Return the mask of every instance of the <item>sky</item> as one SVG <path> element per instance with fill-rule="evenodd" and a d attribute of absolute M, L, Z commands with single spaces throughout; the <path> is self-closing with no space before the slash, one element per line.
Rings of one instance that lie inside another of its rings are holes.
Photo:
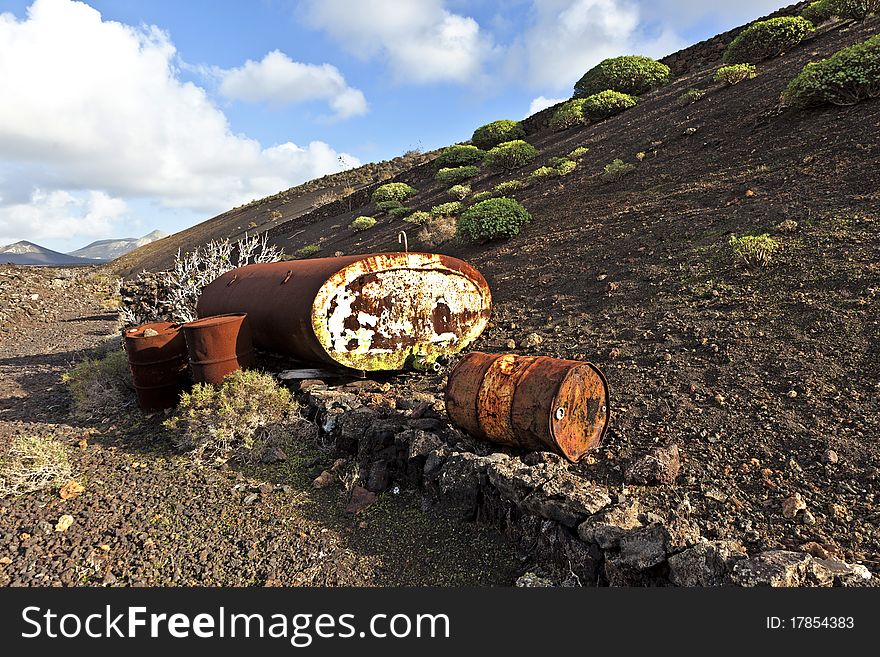
<path fill-rule="evenodd" d="M 0 245 L 25 239 L 66 253 L 97 239 L 140 236 L 156 229 L 173 233 L 241 204 L 351 166 L 392 158 L 412 149 L 428 150 L 468 139 L 475 127 L 499 118 L 519 119 L 572 95 L 572 84 L 603 58 L 631 53 L 660 57 L 768 13 L 787 3 L 782 0 L 743 0 L 713 3 L 700 0 L 94 0 L 0 0 Z"/>

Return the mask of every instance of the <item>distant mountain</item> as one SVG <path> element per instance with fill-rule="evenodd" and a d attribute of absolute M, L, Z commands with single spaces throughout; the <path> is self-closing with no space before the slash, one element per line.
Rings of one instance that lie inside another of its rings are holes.
<path fill-rule="evenodd" d="M 126 238 L 99 240 L 79 249 L 68 253 L 69 256 L 106 261 L 110 261 L 138 248 L 168 236 L 158 229 L 140 238 Z"/>
<path fill-rule="evenodd" d="M 23 265 L 53 266 L 86 265 L 99 264 L 103 261 L 73 256 L 57 252 L 27 241 L 21 241 L 0 248 L 0 263 L 4 264 L 9 263 Z"/>

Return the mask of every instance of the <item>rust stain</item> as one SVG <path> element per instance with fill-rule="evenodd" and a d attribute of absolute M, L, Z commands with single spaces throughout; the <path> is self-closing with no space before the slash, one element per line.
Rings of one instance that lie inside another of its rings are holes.
<path fill-rule="evenodd" d="M 147 410 L 159 410 L 172 407 L 177 404 L 180 394 L 189 384 L 186 346 L 179 324 L 167 322 L 155 322 L 128 329 L 124 333 L 124 343 L 140 408 Z"/>
<path fill-rule="evenodd" d="M 184 324 L 182 328 L 188 352 L 193 379 L 197 383 L 210 383 L 216 385 L 221 384 L 225 376 L 239 369 L 250 367 L 253 363 L 253 347 L 250 329 L 245 314 L 230 314 L 205 318 Z"/>

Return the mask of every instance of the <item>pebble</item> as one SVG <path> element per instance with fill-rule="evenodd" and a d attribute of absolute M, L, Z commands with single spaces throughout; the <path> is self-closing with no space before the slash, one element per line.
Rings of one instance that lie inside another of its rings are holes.
<path fill-rule="evenodd" d="M 839 460 L 838 454 L 833 450 L 829 449 L 824 452 L 822 459 L 823 462 L 829 464 L 837 464 Z"/>
<path fill-rule="evenodd" d="M 806 510 L 806 504 L 800 493 L 796 493 L 782 501 L 782 513 L 785 518 L 793 519 L 801 511 Z"/>

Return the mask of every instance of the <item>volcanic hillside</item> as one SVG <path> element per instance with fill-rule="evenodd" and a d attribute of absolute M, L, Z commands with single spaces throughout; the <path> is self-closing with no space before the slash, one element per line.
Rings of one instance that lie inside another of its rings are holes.
<path fill-rule="evenodd" d="M 495 302 L 492 324 L 475 348 L 593 360 L 605 370 L 613 392 L 613 420 L 602 451 L 578 467 L 595 482 L 620 483 L 626 462 L 656 446 L 675 445 L 682 451 L 683 473 L 676 486 L 658 487 L 645 494 L 668 508 L 685 502 L 700 516 L 705 537 L 737 537 L 756 549 L 801 545 L 808 540 L 836 547 L 841 554 L 877 565 L 880 400 L 880 100 L 805 110 L 784 110 L 779 95 L 806 64 L 866 39 L 880 31 L 880 17 L 859 22 L 833 21 L 781 56 L 758 63 L 757 76 L 730 87 L 713 81 L 723 49 L 711 43 L 694 53 L 693 65 L 659 89 L 641 97 L 636 106 L 608 120 L 557 132 L 548 127 L 553 108 L 524 121 L 526 139 L 540 151 L 535 161 L 510 175 L 484 168 L 469 182 L 475 194 L 512 178 L 526 179 L 531 171 L 580 147 L 589 149 L 570 174 L 539 179 L 510 194 L 530 211 L 532 221 L 510 240 L 475 244 L 451 240 L 432 247 L 419 237 L 420 227 L 380 212 L 368 200 L 374 186 L 291 219 L 286 210 L 308 196 L 278 207 L 288 221 L 266 224 L 271 241 L 291 253 L 313 244 L 319 256 L 398 249 L 398 233 L 406 230 L 410 250 L 435 250 L 469 260 L 488 278 Z M 782 247 L 768 267 L 750 271 L 734 258 L 729 242 L 732 235 L 769 233 Z M 419 191 L 405 205 L 423 211 L 450 200 L 429 161 L 396 176 Z M 810 513 L 802 522 L 781 521 L 780 500 L 798 493 Z M 163 266 L 174 253 L 167 249 L 158 258 L 140 259 L 140 250 L 116 264 L 126 274 L 149 262 Z M 199 226 L 201 240 L 230 234 L 220 218 Z M 630 172 L 612 180 L 603 175 L 603 168 L 617 158 L 632 166 Z M 373 216 L 378 222 L 370 230 L 356 231 L 348 226 L 358 216 Z M 683 105 L 681 96 L 692 89 L 706 90 L 698 101 Z M 275 206 L 268 202 L 256 210 L 267 215 Z M 170 238 L 147 247 L 157 253 Z"/>

